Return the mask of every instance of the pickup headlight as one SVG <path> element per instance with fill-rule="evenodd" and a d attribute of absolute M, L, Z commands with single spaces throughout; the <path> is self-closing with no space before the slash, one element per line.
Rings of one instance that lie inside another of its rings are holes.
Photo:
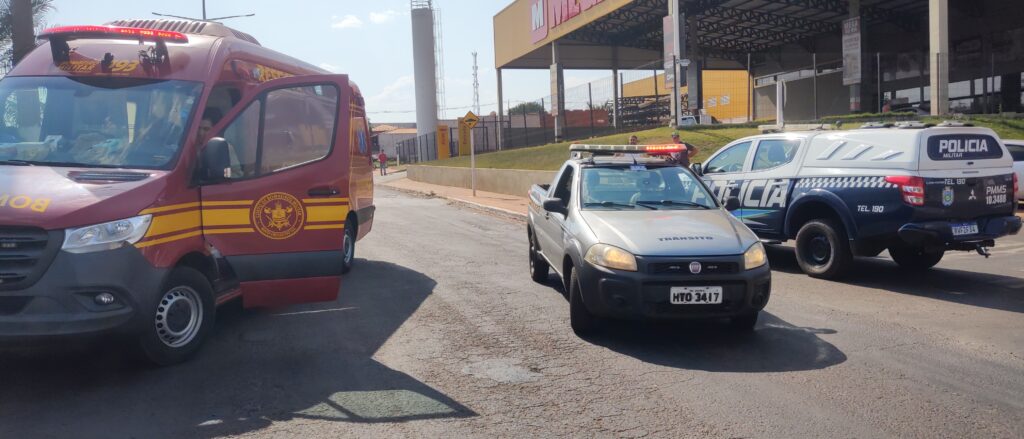
<path fill-rule="evenodd" d="M 757 242 L 749 248 L 744 254 L 744 266 L 746 270 L 757 268 L 766 264 L 767 260 L 766 250 L 761 242 Z"/>
<path fill-rule="evenodd" d="M 136 217 L 83 227 L 68 229 L 66 231 L 62 250 L 72 253 L 87 253 L 99 251 L 116 249 L 126 245 L 134 244 L 143 238 L 148 230 L 152 219 L 152 215 L 143 215 Z"/>
<path fill-rule="evenodd" d="M 637 271 L 637 266 L 635 257 L 631 253 L 616 247 L 605 244 L 594 244 L 587 252 L 584 259 L 591 264 L 608 268 L 626 271 Z"/>

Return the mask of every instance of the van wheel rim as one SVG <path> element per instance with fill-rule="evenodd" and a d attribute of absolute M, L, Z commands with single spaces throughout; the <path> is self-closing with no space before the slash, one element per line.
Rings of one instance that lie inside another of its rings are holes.
<path fill-rule="evenodd" d="M 354 248 L 353 240 L 351 236 L 351 231 L 346 230 L 344 237 L 344 262 L 346 265 L 351 263 L 353 258 Z"/>
<path fill-rule="evenodd" d="M 168 291 L 162 298 L 158 307 L 154 322 L 157 335 L 166 346 L 173 348 L 179 348 L 188 344 L 196 338 L 201 328 L 204 309 L 199 295 L 192 287 L 180 286 Z"/>
<path fill-rule="evenodd" d="M 829 261 L 831 256 L 832 248 L 831 244 L 826 236 L 822 235 L 817 235 L 810 239 L 807 246 L 808 250 L 808 254 L 811 260 L 815 265 L 820 266 L 826 265 Z"/>

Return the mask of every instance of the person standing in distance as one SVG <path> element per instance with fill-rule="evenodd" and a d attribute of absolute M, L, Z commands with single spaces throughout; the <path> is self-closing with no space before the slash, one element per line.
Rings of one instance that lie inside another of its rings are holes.
<path fill-rule="evenodd" d="M 379 162 L 381 176 L 387 176 L 387 163 L 388 157 L 382 149 L 377 157 Z"/>
<path fill-rule="evenodd" d="M 639 141 L 638 142 L 638 137 L 635 135 L 633 135 L 629 137 L 628 144 L 631 145 L 638 145 Z"/>
<path fill-rule="evenodd" d="M 699 153 L 696 146 L 681 141 L 678 131 L 672 133 L 672 143 L 682 145 L 683 145 L 685 150 L 671 154 L 671 160 L 674 162 L 686 167 L 690 167 L 690 159 Z"/>

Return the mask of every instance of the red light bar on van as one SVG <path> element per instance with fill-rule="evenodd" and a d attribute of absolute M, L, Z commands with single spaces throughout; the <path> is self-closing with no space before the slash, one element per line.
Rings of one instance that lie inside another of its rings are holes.
<path fill-rule="evenodd" d="M 167 41 L 183 43 L 187 43 L 188 39 L 186 35 L 179 32 L 139 28 L 108 26 L 84 25 L 80 26 L 65 26 L 46 29 L 40 33 L 39 38 L 58 38 L 69 39 L 89 37 L 141 40 L 150 41 Z"/>

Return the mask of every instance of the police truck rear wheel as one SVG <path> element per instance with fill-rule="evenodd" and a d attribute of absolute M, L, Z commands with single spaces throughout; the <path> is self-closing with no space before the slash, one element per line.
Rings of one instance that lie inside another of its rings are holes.
<path fill-rule="evenodd" d="M 549 265 L 545 259 L 539 254 L 539 249 L 537 248 L 535 239 L 531 234 L 529 241 L 529 262 L 530 274 L 533 281 L 540 283 L 544 283 L 548 280 L 549 270 Z"/>
<path fill-rule="evenodd" d="M 920 247 L 900 246 L 894 246 L 889 249 L 890 255 L 897 264 L 902 268 L 910 270 L 925 270 L 933 267 L 939 263 L 944 255 L 944 250 L 930 251 Z"/>
<path fill-rule="evenodd" d="M 600 319 L 590 313 L 583 302 L 581 284 L 577 276 L 577 270 L 573 269 L 571 273 L 570 280 L 569 303 L 570 301 L 570 325 L 574 332 L 579 336 L 583 336 L 591 334 L 597 331 L 600 326 Z"/>
<path fill-rule="evenodd" d="M 356 229 L 353 220 L 348 220 L 345 225 L 343 247 L 343 260 L 342 273 L 344 274 L 350 272 L 354 263 L 354 259 L 356 240 Z"/>
<path fill-rule="evenodd" d="M 807 223 L 798 231 L 796 239 L 796 255 L 799 266 L 808 275 L 815 278 L 832 279 L 838 278 L 847 272 L 852 264 L 852 254 L 849 242 L 842 226 L 832 219 L 817 219 Z"/>
<path fill-rule="evenodd" d="M 159 299 L 144 313 L 143 331 L 139 339 L 142 352 L 147 359 L 155 364 L 163 366 L 175 364 L 185 361 L 198 350 L 207 337 L 214 323 L 215 311 L 212 288 L 204 275 L 195 269 L 184 267 L 174 269 L 169 275 Z"/>

